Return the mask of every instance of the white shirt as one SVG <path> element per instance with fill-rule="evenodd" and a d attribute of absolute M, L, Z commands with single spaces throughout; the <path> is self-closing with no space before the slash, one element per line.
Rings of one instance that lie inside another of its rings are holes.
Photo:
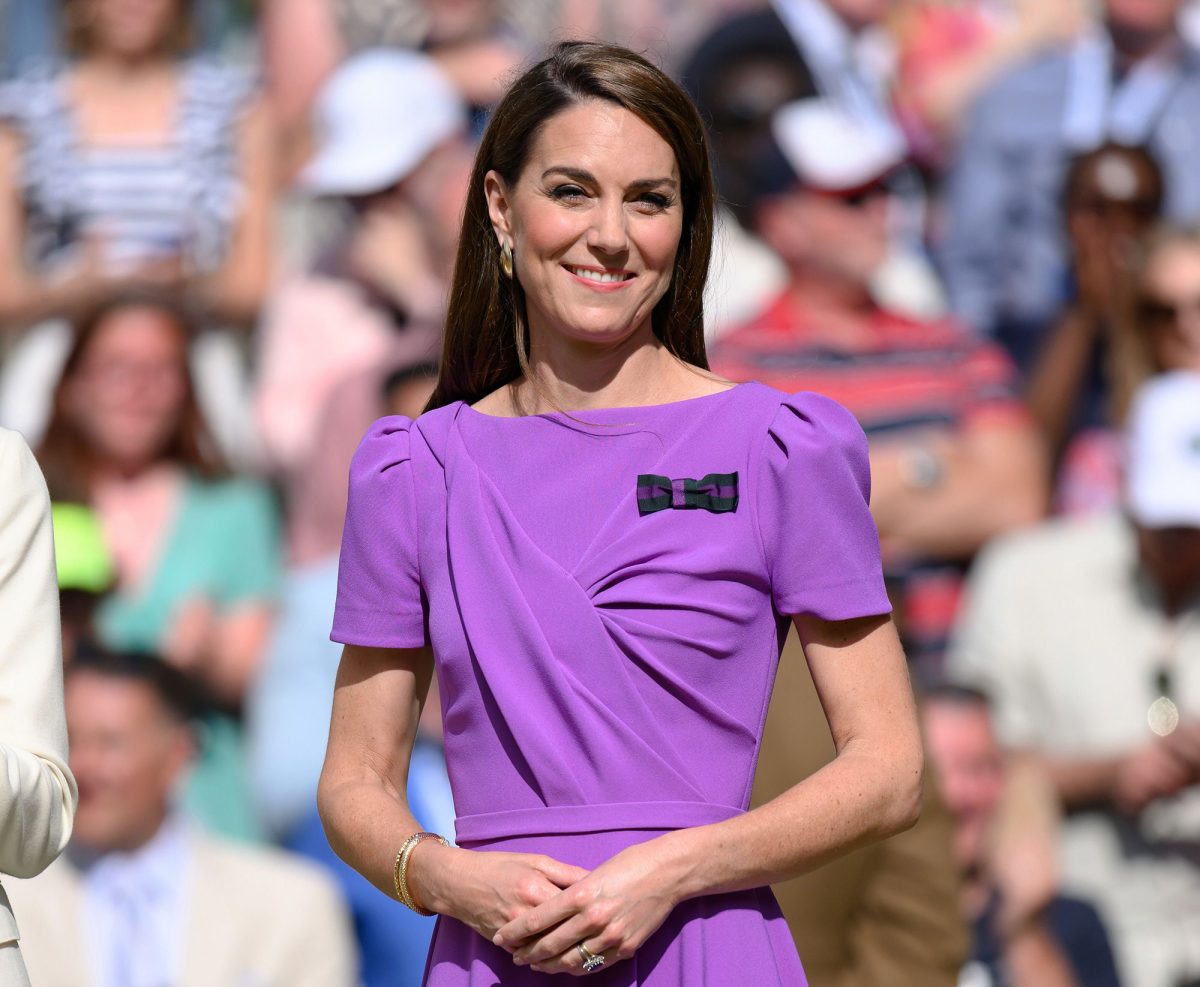
<path fill-rule="evenodd" d="M 1200 597 L 1175 622 L 1165 616 L 1156 590 L 1139 565 L 1134 530 L 1118 511 L 1080 521 L 1054 521 L 1030 532 L 995 542 L 978 558 L 968 588 L 967 605 L 946 661 L 953 678 L 982 687 L 992 698 L 997 729 L 1004 745 L 1064 757 L 1106 757 L 1128 752 L 1154 739 L 1146 714 L 1158 691 L 1155 680 L 1160 660 L 1169 652 L 1172 696 L 1184 719 L 1200 719 Z M 1134 818 L 1111 811 L 1076 812 L 1065 817 L 1060 845 L 1063 887 L 1095 902 L 1109 925 L 1123 982 L 1136 987 L 1174 987 L 1182 979 L 1200 977 L 1200 786 L 1159 801 Z"/>
<path fill-rule="evenodd" d="M 168 818 L 151 841 L 133 853 L 113 853 L 103 856 L 86 868 L 84 879 L 85 895 L 85 924 L 97 987 L 170 987 L 180 981 L 190 857 L 185 826 L 180 819 Z"/>

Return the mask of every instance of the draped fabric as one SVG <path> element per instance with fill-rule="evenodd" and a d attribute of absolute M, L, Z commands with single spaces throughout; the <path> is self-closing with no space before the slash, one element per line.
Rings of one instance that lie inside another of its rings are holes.
<path fill-rule="evenodd" d="M 775 603 L 833 619 L 888 611 L 869 511 L 865 442 L 855 422 L 840 406 L 811 394 L 794 397 L 751 383 L 716 394 L 666 405 L 500 419 L 455 403 L 417 419 L 384 419 L 366 437 L 351 468 L 350 495 L 333 638 L 348 643 L 402 647 L 432 644 L 442 698 L 448 766 L 455 795 L 457 841 L 468 848 L 543 851 L 586 868 L 660 832 L 721 821 L 745 811 L 786 618 Z M 601 984 L 804 984 L 804 976 L 771 894 L 761 890 L 684 902 L 633 960 L 591 975 Z M 463 925 L 440 920 L 427 976 L 433 986 L 545 983 Z M 739 495 L 733 510 L 638 510 L 638 481 L 646 473 L 669 478 L 737 474 Z"/>

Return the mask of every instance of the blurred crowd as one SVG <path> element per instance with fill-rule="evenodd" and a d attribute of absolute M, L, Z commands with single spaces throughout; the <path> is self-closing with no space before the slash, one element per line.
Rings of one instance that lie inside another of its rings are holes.
<path fill-rule="evenodd" d="M 604 38 L 644 51 L 689 88 L 708 123 L 722 204 L 707 310 L 711 367 L 727 377 L 825 393 L 851 408 L 867 433 L 886 576 L 921 701 L 931 768 L 926 814 L 917 829 L 778 889 L 814 987 L 1197 987 L 1200 962 L 1200 3 L 1175 0 L 0 0 L 0 424 L 20 431 L 35 450 L 52 494 L 66 664 L 66 708 L 80 801 L 71 848 L 42 878 L 8 882 L 33 983 L 160 987 L 164 984 L 418 985 L 432 926 L 343 866 L 327 845 L 314 805 L 339 651 L 329 640 L 349 459 L 370 422 L 384 414 L 418 415 L 432 390 L 472 150 L 507 82 L 557 39 Z M 832 756 L 832 743 L 794 640 L 784 652 L 755 798 L 768 798 Z M 429 830 L 454 832 L 435 695 L 427 706 L 408 783 L 415 814 Z"/>

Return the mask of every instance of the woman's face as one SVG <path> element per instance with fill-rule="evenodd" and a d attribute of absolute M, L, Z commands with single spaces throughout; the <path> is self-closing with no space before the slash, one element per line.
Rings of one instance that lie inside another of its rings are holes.
<path fill-rule="evenodd" d="M 180 5 L 184 0 L 81 0 L 87 20 L 91 47 L 107 52 L 128 56 L 144 55 L 161 49 L 180 15 Z"/>
<path fill-rule="evenodd" d="M 1200 370 L 1200 242 L 1170 244 L 1157 250 L 1148 263 L 1143 283 L 1140 318 L 1143 330 L 1148 333 L 1155 360 L 1163 370 Z"/>
<path fill-rule="evenodd" d="M 187 391 L 185 336 L 171 314 L 150 306 L 132 306 L 115 310 L 103 319 L 92 337 L 66 393 L 68 414 L 97 455 L 121 469 L 138 468 L 156 460 L 178 429 Z"/>
<path fill-rule="evenodd" d="M 493 170 L 484 183 L 496 236 L 513 246 L 515 275 L 524 290 L 530 330 L 535 342 L 544 331 L 599 345 L 613 345 L 648 326 L 653 309 L 670 287 L 682 226 L 680 175 L 673 151 L 661 136 L 634 114 L 608 101 L 586 100 L 550 118 L 541 128 L 523 172 L 511 188 Z"/>

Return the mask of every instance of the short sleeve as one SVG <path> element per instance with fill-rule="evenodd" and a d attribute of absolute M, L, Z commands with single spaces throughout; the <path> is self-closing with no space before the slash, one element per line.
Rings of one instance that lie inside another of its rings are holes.
<path fill-rule="evenodd" d="M 884 586 L 877 529 L 869 510 L 870 474 L 866 437 L 854 417 L 839 404 L 818 394 L 802 393 L 784 399 L 769 425 L 760 465 L 755 503 L 758 525 L 776 609 L 785 615 L 810 614 L 829 621 L 889 613 L 891 608 Z"/>
<path fill-rule="evenodd" d="M 411 420 L 399 415 L 375 421 L 358 447 L 350 466 L 348 500 L 339 565 L 337 597 L 331 639 L 340 643 L 379 647 L 410 648 L 426 645 L 425 608 L 419 573 L 415 490 L 410 453 Z"/>

